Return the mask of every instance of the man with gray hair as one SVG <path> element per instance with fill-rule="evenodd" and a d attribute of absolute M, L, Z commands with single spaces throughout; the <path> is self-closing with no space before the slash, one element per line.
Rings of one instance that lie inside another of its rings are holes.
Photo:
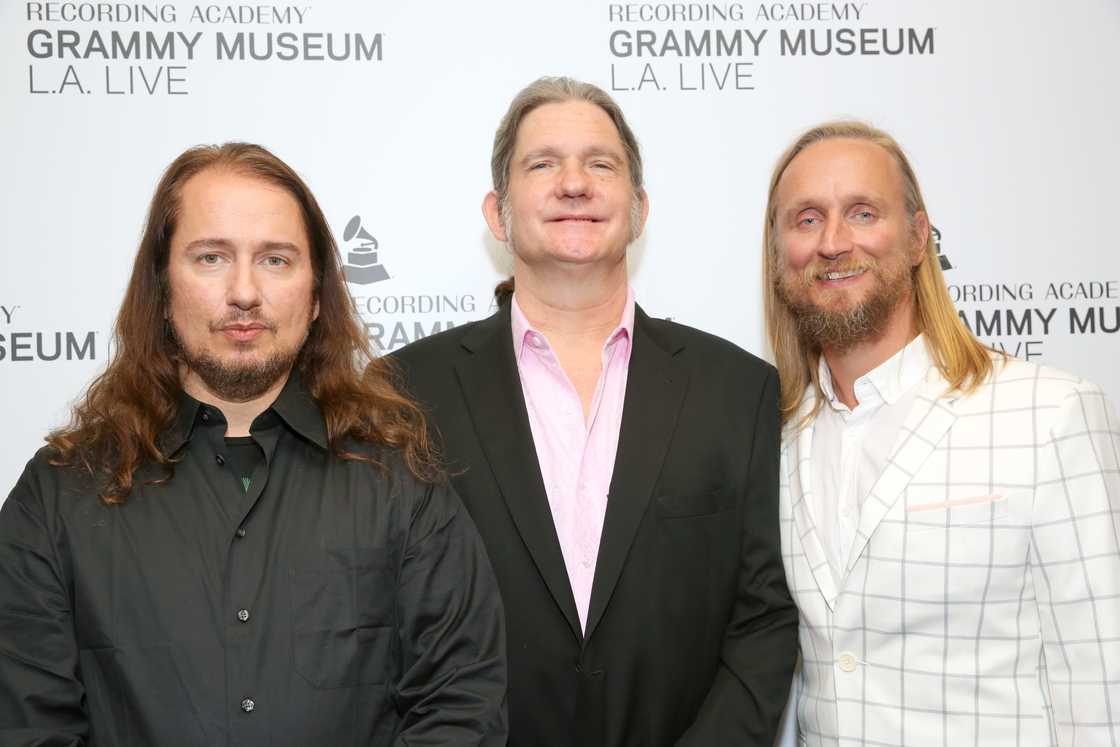
<path fill-rule="evenodd" d="M 777 502 L 778 390 L 775 369 L 724 340 L 680 325 L 651 318 L 635 303 L 626 268 L 626 249 L 642 230 L 649 210 L 638 143 L 617 105 L 601 88 L 564 78 L 543 78 L 517 94 L 496 133 L 492 159 L 493 187 L 482 209 L 491 232 L 513 252 L 513 278 L 498 286 L 499 311 L 490 318 L 419 341 L 397 354 L 411 392 L 431 409 L 456 488 L 477 524 L 499 579 L 509 625 L 511 745 L 771 745 L 792 677 L 797 621 L 779 557 Z"/>

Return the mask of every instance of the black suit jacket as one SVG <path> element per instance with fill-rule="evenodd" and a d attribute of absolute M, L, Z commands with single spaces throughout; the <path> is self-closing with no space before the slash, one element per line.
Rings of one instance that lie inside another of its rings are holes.
<path fill-rule="evenodd" d="M 721 339 L 668 321 L 653 320 L 637 308 L 620 436 L 593 584 L 586 631 L 583 636 L 536 456 L 514 355 L 508 302 L 492 317 L 421 340 L 396 353 L 407 389 L 430 410 L 458 491 L 478 526 L 497 576 L 507 615 L 509 667 L 510 746 L 523 747 L 618 745 L 771 745 L 787 695 L 796 655 L 797 614 L 787 589 L 779 552 L 778 505 L 779 426 L 777 374 L 771 366 Z"/>

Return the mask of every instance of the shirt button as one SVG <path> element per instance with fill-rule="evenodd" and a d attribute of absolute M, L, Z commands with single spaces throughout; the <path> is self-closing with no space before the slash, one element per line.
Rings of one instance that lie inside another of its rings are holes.
<path fill-rule="evenodd" d="M 208 410 L 204 409 L 203 408 L 201 416 L 201 419 L 205 422 L 209 421 L 210 417 Z"/>
<path fill-rule="evenodd" d="M 838 658 L 838 664 L 841 670 L 845 672 L 853 672 L 857 667 L 857 659 L 851 652 L 842 652 Z"/>
<path fill-rule="evenodd" d="M 249 698 L 241 700 L 240 706 L 243 711 L 247 713 L 252 712 L 255 708 L 255 701 Z"/>
<path fill-rule="evenodd" d="M 237 618 L 243 623 L 247 622 L 250 617 L 250 612 L 246 609 L 240 609 L 237 613 Z"/>
<path fill-rule="evenodd" d="M 236 528 L 235 534 L 237 538 L 244 538 L 248 532 L 242 527 Z"/>
<path fill-rule="evenodd" d="M 220 455 L 216 455 L 216 461 L 219 466 L 223 466 L 225 463 L 224 457 L 223 456 L 219 454 Z"/>

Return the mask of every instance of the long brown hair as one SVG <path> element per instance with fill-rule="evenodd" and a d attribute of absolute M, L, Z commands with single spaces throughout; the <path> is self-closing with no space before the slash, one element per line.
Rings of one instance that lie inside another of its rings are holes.
<path fill-rule="evenodd" d="M 114 353 L 105 371 L 94 379 L 72 412 L 70 424 L 49 434 L 46 441 L 56 450 L 53 464 L 82 468 L 97 481 L 100 496 L 108 503 L 122 503 L 132 489 L 137 468 L 148 462 L 163 468 L 162 482 L 172 477 L 175 459 L 161 451 L 159 437 L 176 418 L 181 394 L 179 350 L 165 317 L 168 300 L 168 254 L 180 210 L 183 184 L 203 170 L 222 168 L 266 181 L 287 191 L 299 204 L 309 240 L 319 312 L 294 367 L 323 414 L 331 450 L 341 458 L 368 461 L 382 467 L 375 457 L 346 448 L 355 441 L 399 450 L 413 476 L 430 483 L 444 478 L 420 408 L 399 390 L 397 372 L 387 360 L 375 356 L 347 289 L 334 239 L 314 195 L 295 171 L 265 148 L 249 143 L 229 143 L 219 146 L 198 146 L 185 151 L 166 169 L 156 189 L 129 282 L 113 331 Z"/>
<path fill-rule="evenodd" d="M 888 133 L 858 121 L 832 121 L 816 126 L 803 133 L 779 158 L 770 181 L 764 224 L 764 301 L 768 335 L 781 381 L 781 417 L 784 424 L 797 414 L 810 384 L 817 391 L 816 406 L 804 420 L 814 417 L 824 400 L 818 379 L 818 362 L 821 351 L 801 338 L 793 315 L 778 296 L 776 286 L 781 270 L 776 227 L 776 194 L 781 177 L 795 157 L 812 144 L 830 139 L 843 138 L 867 141 L 884 148 L 897 164 L 902 178 L 906 208 L 911 219 L 920 211 L 928 214 L 916 176 L 901 146 Z M 960 319 L 948 293 L 931 233 L 925 237 L 925 255 L 913 271 L 914 305 L 917 325 L 932 359 L 952 390 L 968 394 L 989 378 L 993 367 L 993 352 L 977 340 Z"/>

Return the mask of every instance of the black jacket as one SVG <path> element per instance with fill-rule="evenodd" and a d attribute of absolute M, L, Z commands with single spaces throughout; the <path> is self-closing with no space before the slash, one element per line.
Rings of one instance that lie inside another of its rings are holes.
<path fill-rule="evenodd" d="M 778 502 L 779 429 L 777 375 L 772 367 L 722 339 L 673 323 L 652 319 L 637 309 L 622 424 L 584 638 L 581 631 L 535 452 L 513 352 L 509 303 L 490 318 L 416 342 L 396 353 L 409 391 L 430 408 L 459 492 L 481 533 L 499 581 L 507 616 L 510 674 L 510 744 L 516 747 L 620 745 L 771 745 L 787 696 L 796 654 L 797 614 L 786 587 L 779 551 Z"/>

